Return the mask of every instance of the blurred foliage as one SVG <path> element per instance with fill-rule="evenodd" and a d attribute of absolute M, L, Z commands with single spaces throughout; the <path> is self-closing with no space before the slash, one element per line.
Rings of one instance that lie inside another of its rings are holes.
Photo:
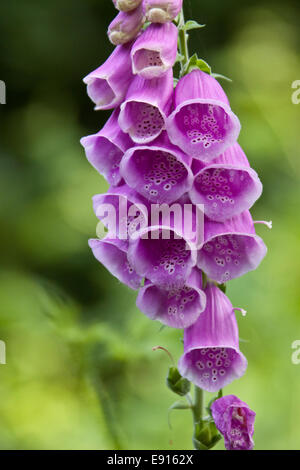
<path fill-rule="evenodd" d="M 0 281 L 0 337 L 7 344 L 7 364 L 0 367 L 0 449 L 191 449 L 192 421 L 188 411 L 172 412 L 172 431 L 168 426 L 168 409 L 175 398 L 165 385 L 169 361 L 162 351 L 152 352 L 152 346 L 160 344 L 168 348 L 177 360 L 182 350 L 182 333 L 149 321 L 135 308 L 135 293 L 122 286 L 94 260 L 87 245 L 87 239 L 95 234 L 96 221 L 91 208 L 91 195 L 105 191 L 106 183 L 86 161 L 79 139 L 100 129 L 110 113 L 94 113 L 81 78 L 106 59 L 112 48 L 105 36 L 106 27 L 115 14 L 111 0 L 11 1 L 0 4 L 0 77 L 7 84 L 7 105 L 0 107 L 0 184 L 1 258 Z M 230 283 L 227 292 L 234 305 L 247 309 L 248 317 L 239 319 L 242 349 L 250 363 L 245 377 L 228 387 L 224 392 L 237 394 L 257 412 L 255 439 L 257 449 L 300 449 L 299 413 L 300 367 L 291 363 L 291 343 L 300 337 L 300 268 L 300 222 L 298 217 L 300 157 L 299 146 L 299 125 L 300 107 L 291 103 L 291 83 L 300 77 L 299 2 L 218 0 L 185 0 L 186 17 L 208 25 L 205 29 L 191 32 L 191 49 L 210 64 L 214 71 L 230 77 L 233 83 L 222 82 L 243 127 L 240 140 L 253 166 L 259 173 L 264 184 L 264 194 L 253 210 L 254 219 L 273 220 L 273 231 L 258 225 L 257 230 L 267 243 L 269 254 L 257 271 Z"/>

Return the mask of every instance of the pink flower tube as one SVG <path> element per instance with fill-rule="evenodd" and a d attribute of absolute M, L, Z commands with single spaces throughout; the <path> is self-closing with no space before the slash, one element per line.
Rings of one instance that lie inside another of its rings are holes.
<path fill-rule="evenodd" d="M 138 76 L 135 77 L 130 86 L 125 100 L 122 104 L 119 119 L 119 125 L 124 132 L 128 133 L 134 142 L 138 144 L 144 144 L 152 141 L 160 135 L 165 126 L 166 115 L 168 114 L 171 103 L 170 101 L 173 93 L 173 73 L 170 69 L 162 77 L 149 80 L 144 79 Z"/>
<path fill-rule="evenodd" d="M 179 359 L 178 368 L 181 375 L 194 383 L 201 388 L 209 392 L 215 392 L 229 384 L 234 380 L 241 377 L 245 373 L 247 366 L 247 361 L 244 355 L 239 351 L 239 340 L 238 329 L 234 311 L 231 303 L 224 293 L 215 285 L 209 284 L 205 290 L 206 296 L 206 307 L 205 312 L 201 313 L 197 321 L 184 332 L 184 355 Z"/>
<path fill-rule="evenodd" d="M 124 101 L 128 88 L 133 78 L 130 56 L 131 44 L 127 44 L 125 45 L 116 47 L 113 52 L 103 65 L 102 65 L 85 77 L 83 81 L 87 86 L 87 92 L 89 97 L 95 104 L 95 110 L 104 110 L 116 108 Z"/>
<path fill-rule="evenodd" d="M 151 24 L 137 39 L 132 47 L 131 54 L 133 73 L 142 76 L 143 78 L 150 79 L 161 76 L 174 65 L 176 59 L 178 31 L 176 27 L 173 23 L 166 23 L 164 24 Z"/>

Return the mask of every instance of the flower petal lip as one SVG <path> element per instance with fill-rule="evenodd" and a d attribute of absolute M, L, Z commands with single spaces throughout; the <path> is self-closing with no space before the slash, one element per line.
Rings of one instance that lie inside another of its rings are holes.
<path fill-rule="evenodd" d="M 173 72 L 171 68 L 161 77 L 150 80 L 143 79 L 143 77 L 135 76 L 128 90 L 125 101 L 122 103 L 118 122 L 123 132 L 128 133 L 133 141 L 138 144 L 146 144 L 156 139 L 165 128 L 166 115 L 168 114 L 171 104 L 171 100 L 173 92 Z"/>
<path fill-rule="evenodd" d="M 192 202 L 196 204 L 203 204 L 205 213 L 211 220 L 222 222 L 239 214 L 246 210 L 250 209 L 262 193 L 262 185 L 257 173 L 250 166 L 240 146 L 237 143 L 225 151 L 223 155 L 215 159 L 210 163 L 202 164 L 200 171 L 195 174 L 192 187 L 189 193 Z"/>
<path fill-rule="evenodd" d="M 186 153 L 197 159 L 204 161 L 211 161 L 236 142 L 241 128 L 239 120 L 230 108 L 228 100 L 220 84 L 211 76 L 199 70 L 195 70 L 180 79 L 176 87 L 174 97 L 174 106 L 175 110 L 169 116 L 166 124 L 168 133 L 171 141 L 182 149 Z"/>
<path fill-rule="evenodd" d="M 205 308 L 206 302 L 206 296 L 202 288 L 202 274 L 197 268 L 193 268 L 191 274 L 182 289 L 176 289 L 169 291 L 164 290 L 147 280 L 145 284 L 139 291 L 136 304 L 139 309 L 152 320 L 157 320 L 170 327 L 179 328 L 186 328 L 195 322 Z"/>
<path fill-rule="evenodd" d="M 153 23 L 163 23 L 173 21 L 179 13 L 182 7 L 183 0 L 143 0 L 143 10 L 147 20 Z"/>
<path fill-rule="evenodd" d="M 176 201 L 192 187 L 193 176 L 190 168 L 191 158 L 186 155 L 178 148 L 169 143 L 163 136 L 147 146 L 138 146 L 128 149 L 125 153 L 121 163 L 120 170 L 121 174 L 128 185 L 135 189 L 139 193 L 153 203 L 170 203 Z"/>
<path fill-rule="evenodd" d="M 135 271 L 129 262 L 128 263 L 127 254 L 123 242 L 117 239 L 112 239 L 108 236 L 102 240 L 96 239 L 89 239 L 89 245 L 92 250 L 95 257 L 110 273 L 120 281 L 132 289 L 136 290 L 140 287 L 142 279 Z"/>
<path fill-rule="evenodd" d="M 129 240 L 128 259 L 131 264 L 139 275 L 146 278 L 155 284 L 159 285 L 166 290 L 183 287 L 197 261 L 197 251 L 194 243 L 183 238 L 183 235 L 177 228 L 164 225 L 153 225 L 138 232 Z M 168 238 L 163 238 L 166 233 Z M 172 233 L 172 237 L 168 234 Z"/>
<path fill-rule="evenodd" d="M 129 11 L 120 11 L 114 19 L 110 24 L 108 28 L 108 38 L 114 45 L 118 45 L 125 44 L 133 40 L 139 33 L 144 23 L 145 19 L 143 14 L 142 5 L 139 5 L 136 9 Z"/>
<path fill-rule="evenodd" d="M 142 76 L 143 78 L 150 79 L 158 77 L 162 75 L 173 66 L 176 60 L 178 31 L 176 27 L 173 23 L 166 23 L 164 24 L 152 24 L 138 37 L 133 46 L 131 51 L 132 69 L 133 73 Z"/>
<path fill-rule="evenodd" d="M 267 252 L 267 248 L 262 239 L 256 235 L 251 215 L 248 210 L 243 213 L 228 220 L 222 223 L 213 221 L 206 219 L 204 225 L 204 242 L 198 253 L 198 259 L 197 266 L 201 269 L 212 279 L 217 282 L 222 283 L 241 276 L 257 268 Z"/>
<path fill-rule="evenodd" d="M 253 450 L 254 444 L 252 437 L 254 432 L 254 424 L 256 413 L 244 402 L 234 395 L 226 395 L 214 401 L 211 406 L 212 415 L 218 430 L 223 434 L 225 442 L 225 446 L 227 450 Z"/>
<path fill-rule="evenodd" d="M 125 45 L 117 46 L 105 63 L 87 75 L 83 80 L 87 87 L 87 93 L 90 98 L 95 104 L 95 110 L 106 110 L 118 107 L 124 100 L 128 89 L 133 77 L 130 57 L 131 43 Z"/>
<path fill-rule="evenodd" d="M 109 231 L 111 238 L 112 236 L 112 231 L 109 225 L 112 224 L 114 232 L 114 238 L 122 239 L 128 248 L 128 239 L 134 233 L 147 225 L 149 212 L 148 207 L 148 202 L 134 190 L 125 184 L 116 187 L 112 187 L 105 193 L 92 196 L 94 213 Z M 110 206 L 113 210 L 113 214 L 108 214 L 108 209 Z M 133 211 L 131 206 L 135 206 Z M 123 213 L 119 214 L 121 210 Z"/>
<path fill-rule="evenodd" d="M 87 159 L 92 166 L 101 174 L 102 174 L 111 185 L 115 186 L 121 183 L 122 179 L 119 169 L 121 160 L 126 150 L 132 146 L 132 142 L 128 135 L 122 132 L 118 124 L 119 110 L 115 110 L 103 128 L 98 133 L 84 137 L 80 141 L 81 145 L 84 147 Z"/>
<path fill-rule="evenodd" d="M 211 392 L 215 392 L 227 385 L 244 374 L 247 367 L 247 361 L 245 357 L 239 349 L 239 340 L 237 323 L 231 302 L 221 290 L 216 286 L 212 284 L 208 284 L 205 291 L 207 301 L 205 311 L 200 315 L 195 323 L 184 331 L 184 353 L 181 357 L 178 364 L 178 368 L 181 375 L 205 390 Z"/>

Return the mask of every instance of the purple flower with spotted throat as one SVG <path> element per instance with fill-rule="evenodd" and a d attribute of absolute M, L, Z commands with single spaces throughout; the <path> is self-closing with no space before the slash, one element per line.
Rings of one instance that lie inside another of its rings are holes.
<path fill-rule="evenodd" d="M 138 146 L 128 149 L 121 162 L 120 171 L 127 184 L 150 201 L 154 203 L 171 203 L 178 199 L 191 188 L 193 177 L 190 165 L 192 159 L 185 154 L 177 147 L 170 143 L 165 132 L 150 145 Z"/>
<path fill-rule="evenodd" d="M 170 206 L 166 204 L 156 205 L 152 204 L 151 211 L 151 225 L 135 233 L 129 240 L 128 259 L 138 274 L 155 284 L 166 290 L 183 288 L 191 272 L 192 268 L 196 266 L 197 260 L 197 247 L 201 242 L 203 235 L 203 219 L 201 211 L 196 207 L 190 204 L 186 204 L 184 200 L 180 200 Z"/>
<path fill-rule="evenodd" d="M 164 24 L 151 24 L 137 39 L 132 47 L 131 54 L 133 73 L 142 76 L 143 78 L 150 79 L 161 76 L 174 65 L 176 59 L 178 31 L 176 27 L 173 23 L 166 23 Z"/>
<path fill-rule="evenodd" d="M 195 159 L 193 170 L 195 174 L 192 188 L 189 193 L 192 202 L 196 204 L 203 204 L 205 213 L 207 217 L 218 222 L 222 222 L 237 215 L 250 208 L 261 195 L 262 191 L 262 185 L 256 172 L 250 166 L 246 156 L 238 143 L 236 143 L 215 159 L 209 163 L 205 163 Z"/>
<path fill-rule="evenodd" d="M 228 220 L 222 223 L 205 219 L 204 228 L 204 243 L 198 254 L 198 259 L 197 266 L 202 270 L 212 279 L 217 282 L 222 283 L 241 276 L 252 270 L 256 269 L 266 254 L 267 249 L 263 241 L 255 232 L 254 223 L 249 211 L 244 211 L 243 213 Z"/>
<path fill-rule="evenodd" d="M 227 450 L 252 450 L 254 445 L 252 437 L 254 433 L 254 424 L 256 413 L 250 409 L 248 405 L 237 397 L 233 395 L 228 395 L 214 401 L 211 406 L 211 412 L 217 428 L 224 435 L 225 446 Z"/>
<path fill-rule="evenodd" d="M 103 110 L 112 109 L 118 107 L 124 100 L 129 86 L 133 77 L 130 56 L 131 48 L 131 44 L 125 44 L 127 45 L 117 46 L 105 63 L 89 74 L 83 79 L 84 82 L 87 86 L 87 92 L 89 97 L 95 104 L 95 110 Z"/>
<path fill-rule="evenodd" d="M 164 23 L 168 22 L 173 21 L 180 12 L 182 6 L 183 0 L 143 0 L 143 10 L 147 20 L 153 23 Z"/>
<path fill-rule="evenodd" d="M 239 349 L 239 337 L 237 324 L 233 306 L 227 297 L 218 287 L 213 284 L 208 284 L 205 290 L 206 298 L 206 307 L 204 312 L 200 314 L 196 322 L 184 331 L 184 353 L 181 357 L 178 364 L 178 368 L 181 375 L 197 385 L 199 387 L 209 392 L 216 392 L 244 374 L 247 367 L 247 360 Z"/>
<path fill-rule="evenodd" d="M 165 126 L 166 117 L 169 111 L 171 104 L 171 99 L 173 91 L 173 73 L 170 69 L 163 76 L 149 80 L 136 76 L 132 81 L 127 93 L 125 101 L 122 103 L 119 118 L 119 125 L 124 132 L 128 133 L 134 142 L 138 144 L 143 144 L 151 142 L 160 135 Z"/>
<path fill-rule="evenodd" d="M 231 111 L 228 100 L 221 86 L 213 76 L 199 70 L 194 70 L 180 79 L 176 87 L 174 95 L 174 107 L 175 109 L 167 119 L 167 129 L 171 141 L 192 157 L 197 158 L 203 161 L 211 161 L 236 142 L 240 131 L 240 123 L 236 115 Z"/>
<path fill-rule="evenodd" d="M 165 290 L 158 285 L 154 284 L 147 280 L 144 286 L 140 290 L 137 299 L 137 305 L 140 310 L 152 320 L 158 320 L 165 325 L 176 328 L 186 328 L 194 323 L 205 308 L 206 302 L 206 296 L 202 288 L 202 274 L 197 268 L 193 268 L 183 287 Z"/>

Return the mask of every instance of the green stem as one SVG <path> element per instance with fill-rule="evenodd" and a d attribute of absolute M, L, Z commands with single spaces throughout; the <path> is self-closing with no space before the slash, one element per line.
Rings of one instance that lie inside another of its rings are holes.
<path fill-rule="evenodd" d="M 201 424 L 203 416 L 204 393 L 202 389 L 196 386 L 195 387 L 195 392 L 193 408 L 193 413 L 194 425 L 198 424 L 199 422 L 201 426 Z"/>
<path fill-rule="evenodd" d="M 188 36 L 186 32 L 183 28 L 183 27 L 185 23 L 184 14 L 183 7 L 180 13 L 179 20 L 178 28 L 179 26 L 179 48 L 180 54 L 184 57 L 182 61 L 180 62 L 181 66 L 181 70 L 180 74 L 182 77 L 184 70 L 185 66 L 188 62 L 189 61 L 188 40 Z"/>

